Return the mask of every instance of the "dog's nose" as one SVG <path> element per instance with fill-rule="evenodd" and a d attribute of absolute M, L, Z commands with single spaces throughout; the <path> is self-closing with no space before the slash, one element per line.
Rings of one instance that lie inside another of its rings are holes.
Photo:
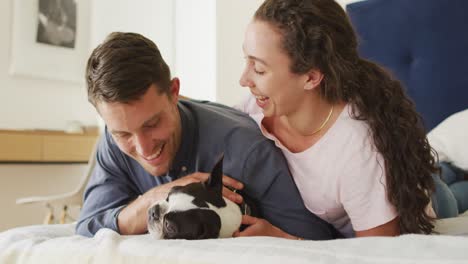
<path fill-rule="evenodd" d="M 149 211 L 149 218 L 155 221 L 158 221 L 160 216 L 160 206 L 161 205 L 157 204 L 156 205 L 152 207 Z"/>
<path fill-rule="evenodd" d="M 177 234 L 178 230 L 176 223 L 173 222 L 167 219 L 165 219 L 164 222 L 164 229 L 165 233 L 169 235 L 173 234 Z"/>

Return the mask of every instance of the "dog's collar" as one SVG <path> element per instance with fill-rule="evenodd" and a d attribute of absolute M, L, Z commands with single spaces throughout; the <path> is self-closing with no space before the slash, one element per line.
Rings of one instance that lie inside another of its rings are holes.
<path fill-rule="evenodd" d="M 249 217 L 252 213 L 251 208 L 247 203 L 243 202 L 242 203 L 240 206 L 241 213 L 244 215 L 249 215 Z"/>

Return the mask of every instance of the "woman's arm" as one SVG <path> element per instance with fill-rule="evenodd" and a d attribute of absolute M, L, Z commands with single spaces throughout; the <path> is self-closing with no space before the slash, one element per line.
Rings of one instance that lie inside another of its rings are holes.
<path fill-rule="evenodd" d="M 233 234 L 233 237 L 250 236 L 267 236 L 284 238 L 291 239 L 301 240 L 303 239 L 289 234 L 285 232 L 279 228 L 273 225 L 264 219 L 254 217 L 247 215 L 243 215 L 242 224 L 249 226 L 245 230 L 241 232 L 237 231 Z"/>
<path fill-rule="evenodd" d="M 397 217 L 392 220 L 391 221 L 379 226 L 367 230 L 359 231 L 355 231 L 355 233 L 356 237 L 377 236 L 396 236 L 400 235 L 399 222 L 399 218 Z"/>
<path fill-rule="evenodd" d="M 278 228 L 274 226 L 266 220 L 249 216 L 244 215 L 242 220 L 242 224 L 250 226 L 241 232 L 236 232 L 232 235 L 235 237 L 242 236 L 269 236 L 285 238 L 290 239 L 302 240 L 302 238 L 291 235 Z M 371 229 L 360 231 L 355 231 L 356 237 L 377 236 L 396 236 L 400 235 L 399 225 L 399 221 L 398 216 L 392 220 L 384 224 Z"/>

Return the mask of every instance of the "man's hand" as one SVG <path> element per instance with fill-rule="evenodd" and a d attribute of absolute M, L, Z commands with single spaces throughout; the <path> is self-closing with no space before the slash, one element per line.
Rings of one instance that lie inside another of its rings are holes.
<path fill-rule="evenodd" d="M 149 206 L 150 206 L 159 201 L 165 199 L 172 188 L 176 186 L 184 186 L 192 183 L 205 181 L 209 178 L 209 173 L 196 172 L 192 174 L 185 176 L 176 180 L 153 188 L 143 195 L 148 199 Z"/>
<path fill-rule="evenodd" d="M 247 215 L 243 215 L 242 224 L 249 226 L 245 230 L 241 232 L 237 231 L 233 234 L 233 237 L 252 236 L 267 236 L 284 238 L 293 239 L 300 239 L 294 236 L 293 236 L 274 226 L 265 219 L 258 218 Z"/>
<path fill-rule="evenodd" d="M 150 207 L 159 201 L 166 199 L 169 192 L 174 186 L 184 186 L 196 182 L 206 181 L 209 177 L 209 173 L 196 172 L 192 174 L 188 175 L 169 183 L 154 187 L 139 197 L 124 208 L 118 216 L 118 224 L 119 230 L 122 235 L 141 234 L 147 232 L 147 212 Z M 236 180 L 225 175 L 223 175 L 223 183 L 224 185 L 234 189 L 239 190 L 243 188 L 243 184 Z M 225 187 L 223 187 L 223 196 L 232 201 L 238 203 L 242 203 L 243 197 Z"/>
<path fill-rule="evenodd" d="M 159 186 L 155 187 L 149 191 L 151 194 L 151 205 L 158 201 L 166 199 L 167 196 L 172 187 L 177 186 L 184 186 L 196 182 L 200 182 L 208 180 L 210 173 L 197 172 L 188 175 L 169 183 Z M 223 185 L 226 187 L 223 187 L 223 196 L 232 201 L 239 204 L 242 203 L 243 199 L 242 196 L 234 192 L 229 189 L 230 188 L 237 190 L 243 189 L 243 184 L 240 182 L 228 176 L 223 175 Z"/>

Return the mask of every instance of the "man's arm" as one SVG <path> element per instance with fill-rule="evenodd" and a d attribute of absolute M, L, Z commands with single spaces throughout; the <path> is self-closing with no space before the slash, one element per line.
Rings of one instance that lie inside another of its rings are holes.
<path fill-rule="evenodd" d="M 100 140 L 96 156 L 96 165 L 84 193 L 84 199 L 83 206 L 80 213 L 76 229 L 76 233 L 84 236 L 91 237 L 101 228 L 108 228 L 118 232 L 117 219 L 118 215 L 123 207 L 138 196 L 138 192 L 128 178 L 128 173 L 118 165 L 125 163 L 118 157 L 119 153 L 114 153 L 110 145 L 109 135 L 105 134 Z"/>
<path fill-rule="evenodd" d="M 154 187 L 145 193 L 141 194 L 130 177 L 132 177 L 122 164 L 127 164 L 118 148 L 111 143 L 110 135 L 105 134 L 99 143 L 96 159 L 96 165 L 84 194 L 84 203 L 79 218 L 76 229 L 77 234 L 89 237 L 93 236 L 100 228 L 108 228 L 113 230 L 122 234 L 141 234 L 147 232 L 147 211 L 150 206 L 161 199 L 165 199 L 170 189 L 176 185 L 185 185 L 189 183 L 208 179 L 208 173 L 196 173 L 182 178 L 176 181 Z"/>
<path fill-rule="evenodd" d="M 99 144 L 97 158 L 96 166 L 84 194 L 84 203 L 81 211 L 76 230 L 77 234 L 89 237 L 93 236 L 100 228 L 108 228 L 125 235 L 130 234 L 141 234 L 147 232 L 147 214 L 148 208 L 158 201 L 165 198 L 172 187 L 178 185 L 185 185 L 193 182 L 204 181 L 208 178 L 209 173 L 196 173 L 186 176 L 175 181 L 157 186 L 142 194 L 138 191 L 126 169 L 118 165 L 127 163 L 119 158 L 120 153 L 115 145 L 114 149 L 110 145 L 110 138 L 103 138 Z M 240 188 L 239 183 L 225 177 L 227 185 Z M 238 199 L 239 197 L 226 189 L 226 196 L 232 200 Z"/>
<path fill-rule="evenodd" d="M 123 164 L 129 164 L 124 160 L 123 155 L 115 145 L 112 145 L 110 135 L 105 134 L 99 143 L 98 149 L 96 166 L 84 194 L 84 203 L 81 211 L 76 229 L 77 234 L 89 237 L 93 236 L 100 228 L 108 228 L 113 230 L 122 234 L 141 234 L 147 232 L 147 211 L 149 207 L 158 201 L 165 198 L 172 187 L 178 185 L 185 185 L 194 182 L 205 181 L 208 177 L 210 173 L 201 173 L 199 172 L 188 175 L 175 181 L 154 187 L 142 195 L 135 185 L 134 180 L 129 178 L 136 176 L 130 174 Z M 242 202 L 241 197 L 224 188 L 223 193 L 226 197 L 236 202 Z M 222 178 L 226 185 L 239 189 L 243 187 L 240 183 L 226 177 Z"/>
<path fill-rule="evenodd" d="M 247 157 L 242 176 L 245 186 L 245 191 L 257 201 L 262 217 L 272 224 L 290 235 L 307 239 L 321 240 L 324 239 L 331 239 L 335 235 L 332 226 L 327 223 L 306 209 L 302 199 L 290 173 L 285 158 L 279 149 L 275 147 L 272 141 L 266 140 L 253 146 Z"/>

